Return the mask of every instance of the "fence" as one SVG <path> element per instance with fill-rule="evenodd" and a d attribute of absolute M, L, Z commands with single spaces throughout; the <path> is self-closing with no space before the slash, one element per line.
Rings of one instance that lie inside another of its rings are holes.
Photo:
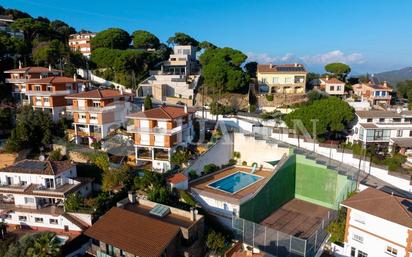
<path fill-rule="evenodd" d="M 266 226 L 262 225 L 234 216 L 232 219 L 232 227 L 236 238 L 251 246 L 258 249 L 263 252 L 276 256 L 283 257 L 314 257 L 327 239 L 329 235 L 326 228 L 332 220 L 336 219 L 337 215 L 337 211 L 330 211 L 327 218 L 323 219 L 319 226 L 315 230 L 308 238 L 300 238 L 274 229 Z"/>

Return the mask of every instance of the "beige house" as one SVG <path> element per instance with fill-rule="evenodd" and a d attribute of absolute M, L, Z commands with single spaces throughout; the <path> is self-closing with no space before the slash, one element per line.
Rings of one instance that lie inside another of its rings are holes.
<path fill-rule="evenodd" d="M 320 89 L 330 95 L 335 95 L 340 96 L 345 94 L 345 83 L 336 78 L 329 78 L 327 75 L 325 78 L 321 78 L 319 79 L 319 83 Z"/>
<path fill-rule="evenodd" d="M 274 93 L 297 94 L 301 94 L 305 93 L 306 78 L 307 72 L 303 65 L 295 63 L 296 64 L 281 64 L 277 65 L 273 64 L 266 64 L 258 65 L 257 72 L 257 77 L 259 85 L 259 91 L 262 93 Z"/>
<path fill-rule="evenodd" d="M 393 90 L 388 84 L 385 80 L 383 84 L 375 84 L 371 82 L 367 83 L 362 83 L 353 85 L 353 88 L 354 94 L 369 102 L 373 105 L 386 105 L 386 106 L 390 105 L 391 99 L 392 98 L 391 94 Z"/>

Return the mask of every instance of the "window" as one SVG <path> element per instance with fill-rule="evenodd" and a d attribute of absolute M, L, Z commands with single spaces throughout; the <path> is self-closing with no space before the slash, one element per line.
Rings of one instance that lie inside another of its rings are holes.
<path fill-rule="evenodd" d="M 350 257 L 355 257 L 356 253 L 356 248 L 352 247 L 351 248 Z"/>
<path fill-rule="evenodd" d="M 19 216 L 19 221 L 25 222 L 26 220 L 27 222 L 27 217 L 25 216 Z"/>
<path fill-rule="evenodd" d="M 90 120 L 97 120 L 97 115 L 90 115 Z"/>
<path fill-rule="evenodd" d="M 368 122 L 372 122 L 374 120 L 372 118 L 368 118 L 367 121 Z"/>
<path fill-rule="evenodd" d="M 368 255 L 368 254 L 363 252 L 359 250 L 358 251 L 358 257 L 367 257 Z"/>
<path fill-rule="evenodd" d="M 385 122 L 385 118 L 379 118 L 379 122 Z"/>
<path fill-rule="evenodd" d="M 401 118 L 393 118 L 393 122 L 401 122 Z"/>
<path fill-rule="evenodd" d="M 337 91 L 341 91 L 342 86 L 341 88 L 341 86 L 337 86 Z"/>
<path fill-rule="evenodd" d="M 56 219 L 49 219 L 49 223 L 52 224 L 57 225 L 58 224 L 58 220 Z"/>
<path fill-rule="evenodd" d="M 26 204 L 30 203 L 34 203 L 34 198 L 28 197 L 24 197 L 24 200 Z"/>
<path fill-rule="evenodd" d="M 53 87 L 50 85 L 47 86 L 47 91 L 53 91 Z"/>
<path fill-rule="evenodd" d="M 334 86 L 330 86 L 330 91 L 334 91 Z"/>
<path fill-rule="evenodd" d="M 397 137 L 402 137 L 403 135 L 403 130 L 397 130 Z"/>
<path fill-rule="evenodd" d="M 353 240 L 357 241 L 361 243 L 363 243 L 363 237 L 356 234 L 353 234 Z"/>
<path fill-rule="evenodd" d="M 12 219 L 12 216 L 10 214 L 6 214 L 5 219 Z"/>
<path fill-rule="evenodd" d="M 386 253 L 391 254 L 389 255 L 397 256 L 397 252 L 398 253 L 396 248 L 390 247 L 392 246 L 387 246 L 386 251 Z"/>
<path fill-rule="evenodd" d="M 273 84 L 277 84 L 278 82 L 278 77 L 273 77 L 272 82 Z"/>
<path fill-rule="evenodd" d="M 358 128 L 355 128 L 355 134 L 358 134 Z"/>
<path fill-rule="evenodd" d="M 125 256 L 125 252 L 121 249 L 120 249 L 119 253 L 120 251 L 120 256 L 123 256 L 121 257 Z"/>
<path fill-rule="evenodd" d="M 106 253 L 110 255 L 113 255 L 114 253 L 114 247 L 112 245 L 108 244 L 106 244 Z"/>
<path fill-rule="evenodd" d="M 41 91 L 41 86 L 39 85 L 35 85 L 34 90 L 37 91 Z"/>
<path fill-rule="evenodd" d="M 79 114 L 79 118 L 82 119 L 86 119 L 86 114 L 82 113 L 83 114 Z"/>
<path fill-rule="evenodd" d="M 47 97 L 43 98 L 44 103 L 49 103 L 49 99 L 50 98 Z"/>
<path fill-rule="evenodd" d="M 100 107 L 100 102 L 96 101 L 98 102 L 94 101 L 93 103 L 93 107 Z"/>
<path fill-rule="evenodd" d="M 43 218 L 35 217 L 35 222 L 38 223 L 43 223 Z"/>
<path fill-rule="evenodd" d="M 291 84 L 292 82 L 292 78 L 285 78 L 285 84 Z"/>
<path fill-rule="evenodd" d="M 409 133 L 409 136 L 412 137 L 412 129 Z"/>

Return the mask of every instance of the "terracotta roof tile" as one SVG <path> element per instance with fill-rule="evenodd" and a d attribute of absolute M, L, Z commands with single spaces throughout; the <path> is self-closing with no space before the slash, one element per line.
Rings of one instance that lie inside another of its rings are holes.
<path fill-rule="evenodd" d="M 168 182 L 173 184 L 177 184 L 188 180 L 188 176 L 187 178 L 184 174 L 180 173 L 177 173 L 168 178 L 167 179 Z"/>
<path fill-rule="evenodd" d="M 26 83 L 29 84 L 40 84 L 59 83 L 70 83 L 83 82 L 87 82 L 87 80 L 78 79 L 74 80 L 74 79 L 70 77 L 58 76 L 49 76 L 51 77 L 47 77 L 39 79 L 31 79 Z"/>
<path fill-rule="evenodd" d="M 348 207 L 361 211 L 386 220 L 405 226 L 412 229 L 412 201 L 408 199 L 392 195 L 373 188 L 369 188 L 361 192 L 344 201 L 341 205 Z"/>
<path fill-rule="evenodd" d="M 357 111 L 356 114 L 358 116 L 361 118 L 400 118 L 402 117 L 399 113 L 391 111 L 384 111 L 376 110 L 372 110 L 370 111 Z"/>
<path fill-rule="evenodd" d="M 92 238 L 112 245 L 134 255 L 144 257 L 159 257 L 180 231 L 179 226 L 170 224 L 162 221 L 120 208 L 114 207 L 105 214 L 90 228 L 84 234 Z"/>
<path fill-rule="evenodd" d="M 75 98 L 84 98 L 99 99 L 112 98 L 122 96 L 122 94 L 120 91 L 111 89 L 93 89 L 95 90 L 86 91 L 74 94 L 67 96 L 65 97 L 68 98 L 72 99 Z M 133 94 L 123 93 L 123 95 L 131 95 Z"/>
<path fill-rule="evenodd" d="M 28 174 L 51 175 L 57 175 L 71 168 L 76 165 L 68 161 L 46 161 L 30 160 L 26 159 L 13 164 L 13 165 L 0 169 L 0 172 L 24 173 Z"/>
<path fill-rule="evenodd" d="M 178 118 L 187 115 L 183 107 L 167 106 L 163 106 L 158 108 L 152 109 L 142 112 L 135 113 L 130 115 L 129 117 L 132 118 L 155 119 L 161 119 L 170 120 Z M 194 109 L 190 108 L 188 108 L 188 113 L 194 113 L 195 111 Z"/>
<path fill-rule="evenodd" d="M 31 73 L 39 73 L 56 72 L 62 72 L 62 70 L 53 69 L 49 70 L 49 68 L 43 67 L 32 67 L 28 66 L 30 67 L 25 67 L 21 68 L 13 69 L 5 71 L 5 73 L 12 73 L 16 72 L 21 73 L 26 72 L 30 74 Z"/>
<path fill-rule="evenodd" d="M 336 78 L 320 78 L 324 83 L 331 84 L 343 84 L 345 83 Z"/>

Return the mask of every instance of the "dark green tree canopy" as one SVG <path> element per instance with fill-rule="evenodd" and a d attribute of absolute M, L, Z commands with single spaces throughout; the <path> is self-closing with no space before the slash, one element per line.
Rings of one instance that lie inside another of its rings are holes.
<path fill-rule="evenodd" d="M 177 45 L 189 45 L 197 47 L 199 44 L 199 42 L 197 40 L 186 34 L 181 32 L 176 32 L 174 36 L 169 37 L 169 38 L 167 41 L 167 43 Z"/>
<path fill-rule="evenodd" d="M 258 65 L 257 62 L 249 62 L 247 63 L 246 63 L 244 67 L 248 75 L 252 78 L 256 78 L 257 66 Z"/>
<path fill-rule="evenodd" d="M 160 40 L 153 34 L 147 31 L 142 30 L 138 30 L 132 33 L 133 40 L 133 45 L 135 48 L 144 49 L 154 48 L 158 48 L 160 44 Z"/>
<path fill-rule="evenodd" d="M 68 50 L 66 46 L 63 42 L 56 39 L 53 40 L 49 42 L 42 42 L 38 44 L 34 49 L 33 47 L 33 60 L 37 65 L 41 65 L 44 66 L 50 64 L 55 65 L 58 61 L 63 55 L 68 54 Z"/>
<path fill-rule="evenodd" d="M 325 67 L 324 67 L 327 72 L 331 73 L 339 78 L 343 80 L 345 80 L 346 76 L 351 72 L 351 68 L 347 64 L 341 63 L 332 63 L 325 65 Z"/>
<path fill-rule="evenodd" d="M 212 43 L 211 43 L 207 41 L 203 41 L 201 42 L 200 42 L 198 46 L 200 46 L 198 47 L 205 50 L 211 48 L 213 49 L 218 47 Z"/>
<path fill-rule="evenodd" d="M 91 41 L 91 45 L 93 49 L 96 49 L 101 47 L 115 49 L 126 49 L 130 46 L 131 39 L 128 33 L 124 30 L 117 28 L 110 28 L 97 33 L 96 35 Z"/>
<path fill-rule="evenodd" d="M 246 87 L 248 79 L 246 74 L 240 66 L 248 57 L 239 51 L 231 48 L 225 48 L 208 48 L 200 57 L 200 61 L 203 67 L 202 72 L 205 84 L 219 91 L 231 91 L 231 92 L 240 90 Z"/>
<path fill-rule="evenodd" d="M 336 97 L 329 97 L 329 98 L 317 100 L 310 104 L 299 108 L 284 116 L 284 121 L 289 128 L 294 129 L 295 127 L 295 122 L 302 122 L 305 129 L 309 132 L 310 136 L 316 135 L 317 136 L 326 136 L 332 133 L 339 133 L 344 131 L 344 129 L 348 127 L 355 117 L 353 108 L 349 106 L 346 102 Z M 312 120 L 316 120 L 315 131 Z M 298 131 L 296 132 L 300 133 L 303 131 Z"/>

